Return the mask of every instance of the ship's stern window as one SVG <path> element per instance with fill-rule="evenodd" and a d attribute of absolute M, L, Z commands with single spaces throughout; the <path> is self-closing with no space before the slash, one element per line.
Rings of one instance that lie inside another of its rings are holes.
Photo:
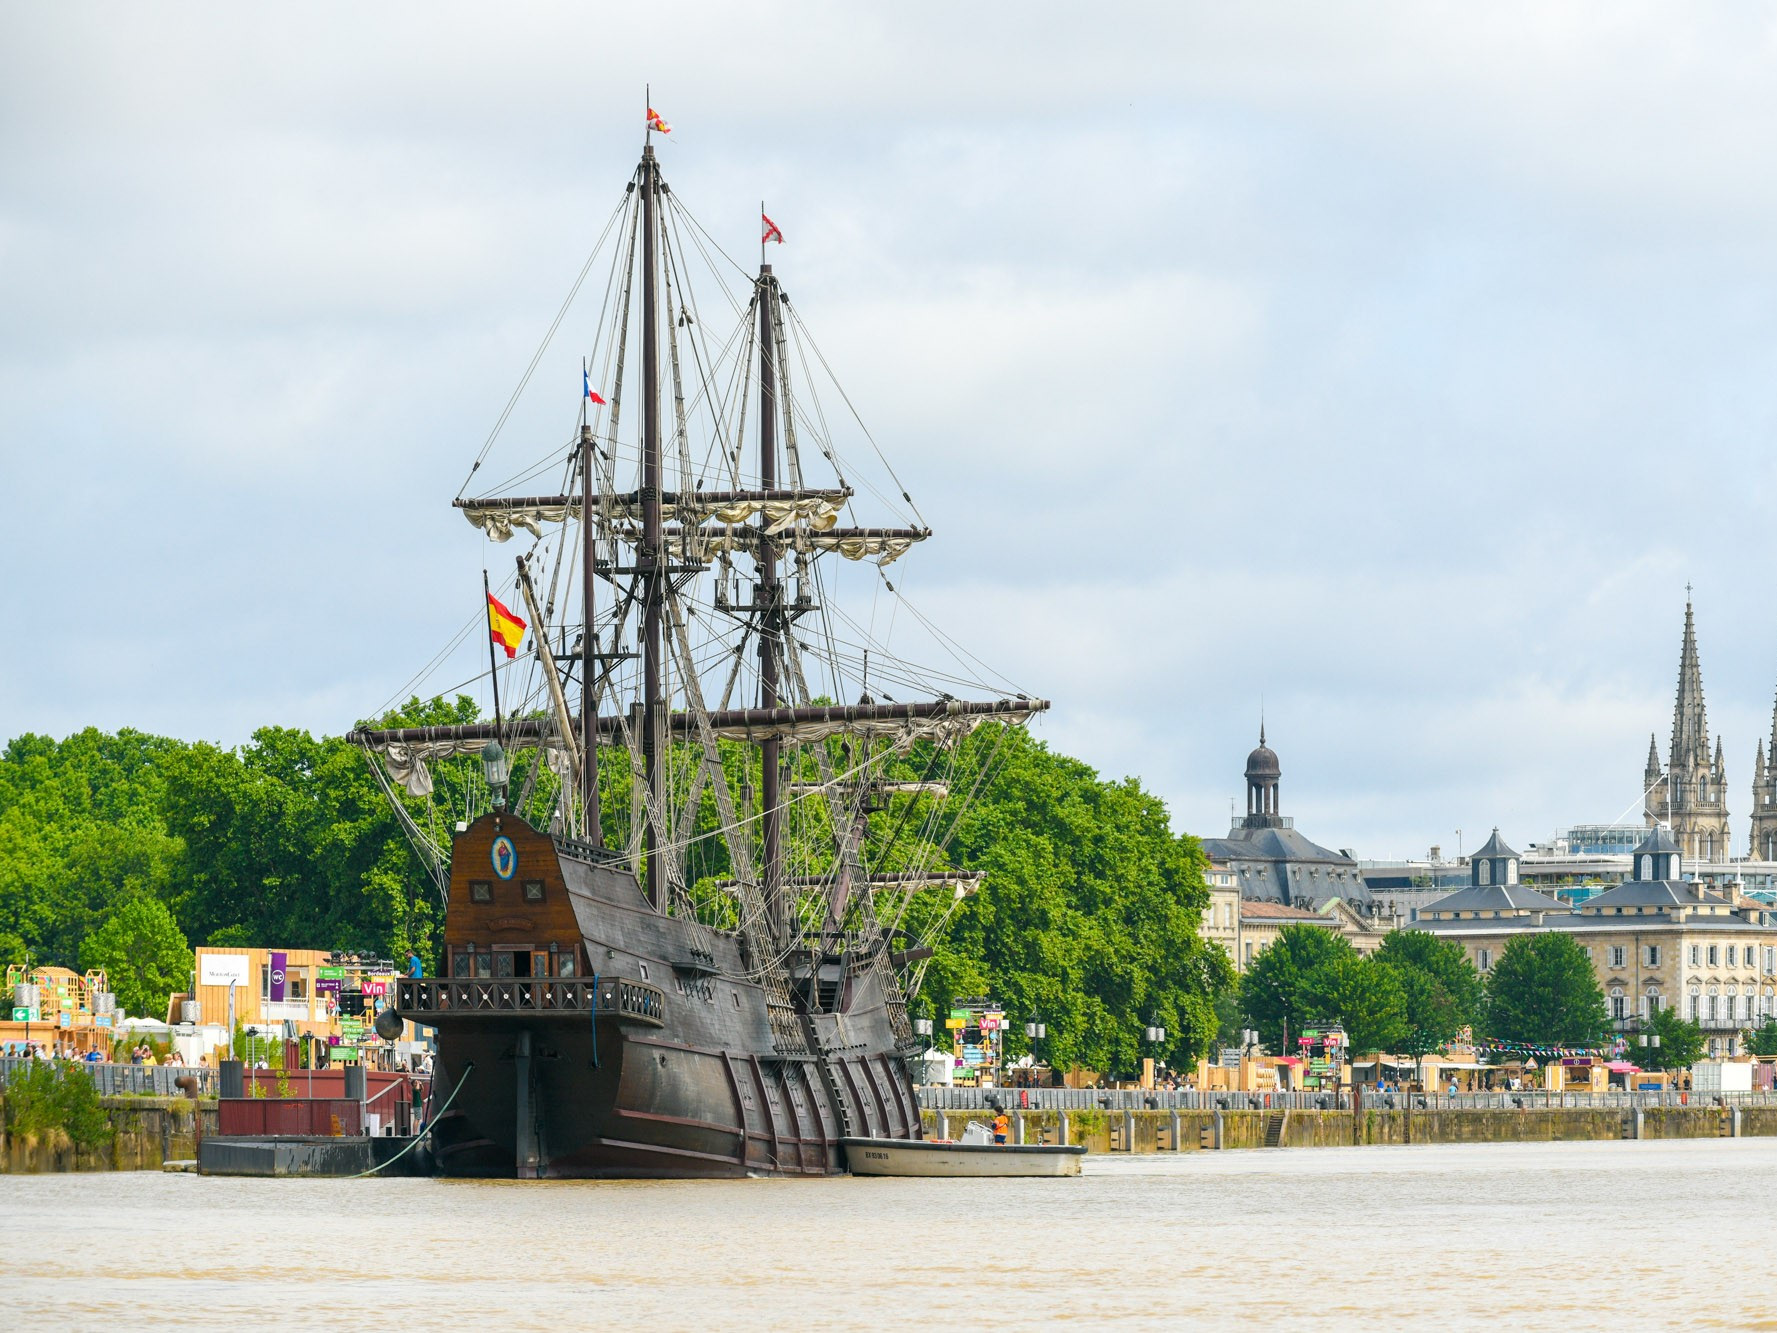
<path fill-rule="evenodd" d="M 479 979 L 491 979 L 493 975 L 493 956 L 491 951 L 482 951 L 475 954 L 475 976 Z"/>
<path fill-rule="evenodd" d="M 544 884 L 540 881 L 524 881 L 523 886 L 523 897 L 525 902 L 532 903 L 538 903 L 543 902 L 545 897 Z"/>
<path fill-rule="evenodd" d="M 472 902 L 482 904 L 492 903 L 492 884 L 488 881 L 472 881 L 470 885 L 470 898 Z"/>
<path fill-rule="evenodd" d="M 554 959 L 557 976 L 569 978 L 577 976 L 576 951 L 570 948 L 555 955 Z"/>
<path fill-rule="evenodd" d="M 494 957 L 494 971 L 496 979 L 511 979 L 514 975 L 514 954 L 508 950 L 499 950 Z"/>
<path fill-rule="evenodd" d="M 467 978 L 471 975 L 472 959 L 472 951 L 465 949 L 458 949 L 453 952 L 451 975 L 455 978 Z"/>

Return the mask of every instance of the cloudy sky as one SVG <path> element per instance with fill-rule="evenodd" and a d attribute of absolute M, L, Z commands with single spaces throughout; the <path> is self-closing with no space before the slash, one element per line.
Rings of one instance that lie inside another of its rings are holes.
<path fill-rule="evenodd" d="M 1263 707 L 1284 768 L 1283 807 L 1316 840 L 1378 857 L 1474 843 L 1496 822 L 1515 841 L 1636 811 L 1649 731 L 1669 732 L 1686 582 L 1693 582 L 1712 725 L 1723 732 L 1741 842 L 1754 743 L 1770 730 L 1777 650 L 1769 567 L 1777 372 L 1777 20 L 1760 5 L 1549 4 L 1018 6 L 650 5 L 197 6 L 0 4 L 0 453 L 8 502 L 0 612 L 15 631 L 0 665 L 0 732 L 136 727 L 235 744 L 268 721 L 338 732 L 383 703 L 462 622 L 487 552 L 448 505 L 634 165 L 644 83 L 677 130 L 663 153 L 674 187 L 713 232 L 744 253 L 760 197 L 791 236 L 777 267 L 939 537 L 895 568 L 910 596 L 1014 681 L 1055 701 L 1038 734 L 1112 775 L 1134 774 L 1167 799 L 1180 830 L 1220 833 Z M 584 344 L 571 320 L 539 376 L 569 383 L 538 420 L 558 436 Z"/>

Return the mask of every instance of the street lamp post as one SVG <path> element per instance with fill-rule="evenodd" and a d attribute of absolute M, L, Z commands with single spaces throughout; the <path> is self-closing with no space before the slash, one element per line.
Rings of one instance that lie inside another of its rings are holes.
<path fill-rule="evenodd" d="M 1157 1069 L 1159 1064 L 1159 1052 L 1166 1039 L 1166 1029 L 1156 1022 L 1145 1028 L 1145 1038 L 1153 1049 L 1153 1057 Z"/>

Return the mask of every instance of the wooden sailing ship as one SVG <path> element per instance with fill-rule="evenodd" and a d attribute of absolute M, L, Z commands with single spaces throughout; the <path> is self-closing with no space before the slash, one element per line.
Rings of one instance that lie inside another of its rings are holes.
<path fill-rule="evenodd" d="M 769 264 L 726 284 L 735 325 L 709 339 L 686 275 L 700 254 L 720 273 L 715 244 L 673 197 L 650 142 L 606 229 L 612 261 L 577 433 L 561 449 L 556 493 L 457 497 L 456 507 L 496 542 L 525 531 L 537 542 L 511 576 L 529 619 L 531 652 L 493 668 L 493 721 L 365 726 L 354 732 L 436 880 L 445 910 L 441 975 L 401 980 L 394 1010 L 437 1031 L 435 1160 L 444 1173 L 530 1177 L 821 1174 L 843 1171 L 842 1138 L 917 1139 L 922 1135 L 909 1062 L 925 1045 L 907 1011 L 934 934 L 980 877 L 946 862 L 943 842 L 969 792 L 951 792 L 961 748 L 971 791 L 987 777 L 991 726 L 1018 726 L 1047 704 L 1013 691 L 966 701 L 950 675 L 913 702 L 875 696 L 868 679 L 904 692 L 923 678 L 856 623 L 836 634 L 821 569 L 837 556 L 894 591 L 881 568 L 930 534 L 916 516 L 898 526 L 847 526 L 854 493 L 837 437 L 791 387 L 801 327 Z M 898 481 L 878 494 L 913 505 Z M 640 391 L 639 431 L 623 414 Z M 558 601 L 578 612 L 552 627 Z"/>

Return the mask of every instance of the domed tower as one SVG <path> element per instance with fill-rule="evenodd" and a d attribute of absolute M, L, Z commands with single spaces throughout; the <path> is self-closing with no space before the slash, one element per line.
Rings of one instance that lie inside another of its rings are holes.
<path fill-rule="evenodd" d="M 1245 775 L 1247 786 L 1247 817 L 1245 822 L 1248 827 L 1267 827 L 1281 824 L 1278 807 L 1278 787 L 1280 776 L 1280 764 L 1277 754 L 1266 745 L 1264 725 L 1262 721 L 1259 745 L 1249 755 L 1246 762 Z"/>

